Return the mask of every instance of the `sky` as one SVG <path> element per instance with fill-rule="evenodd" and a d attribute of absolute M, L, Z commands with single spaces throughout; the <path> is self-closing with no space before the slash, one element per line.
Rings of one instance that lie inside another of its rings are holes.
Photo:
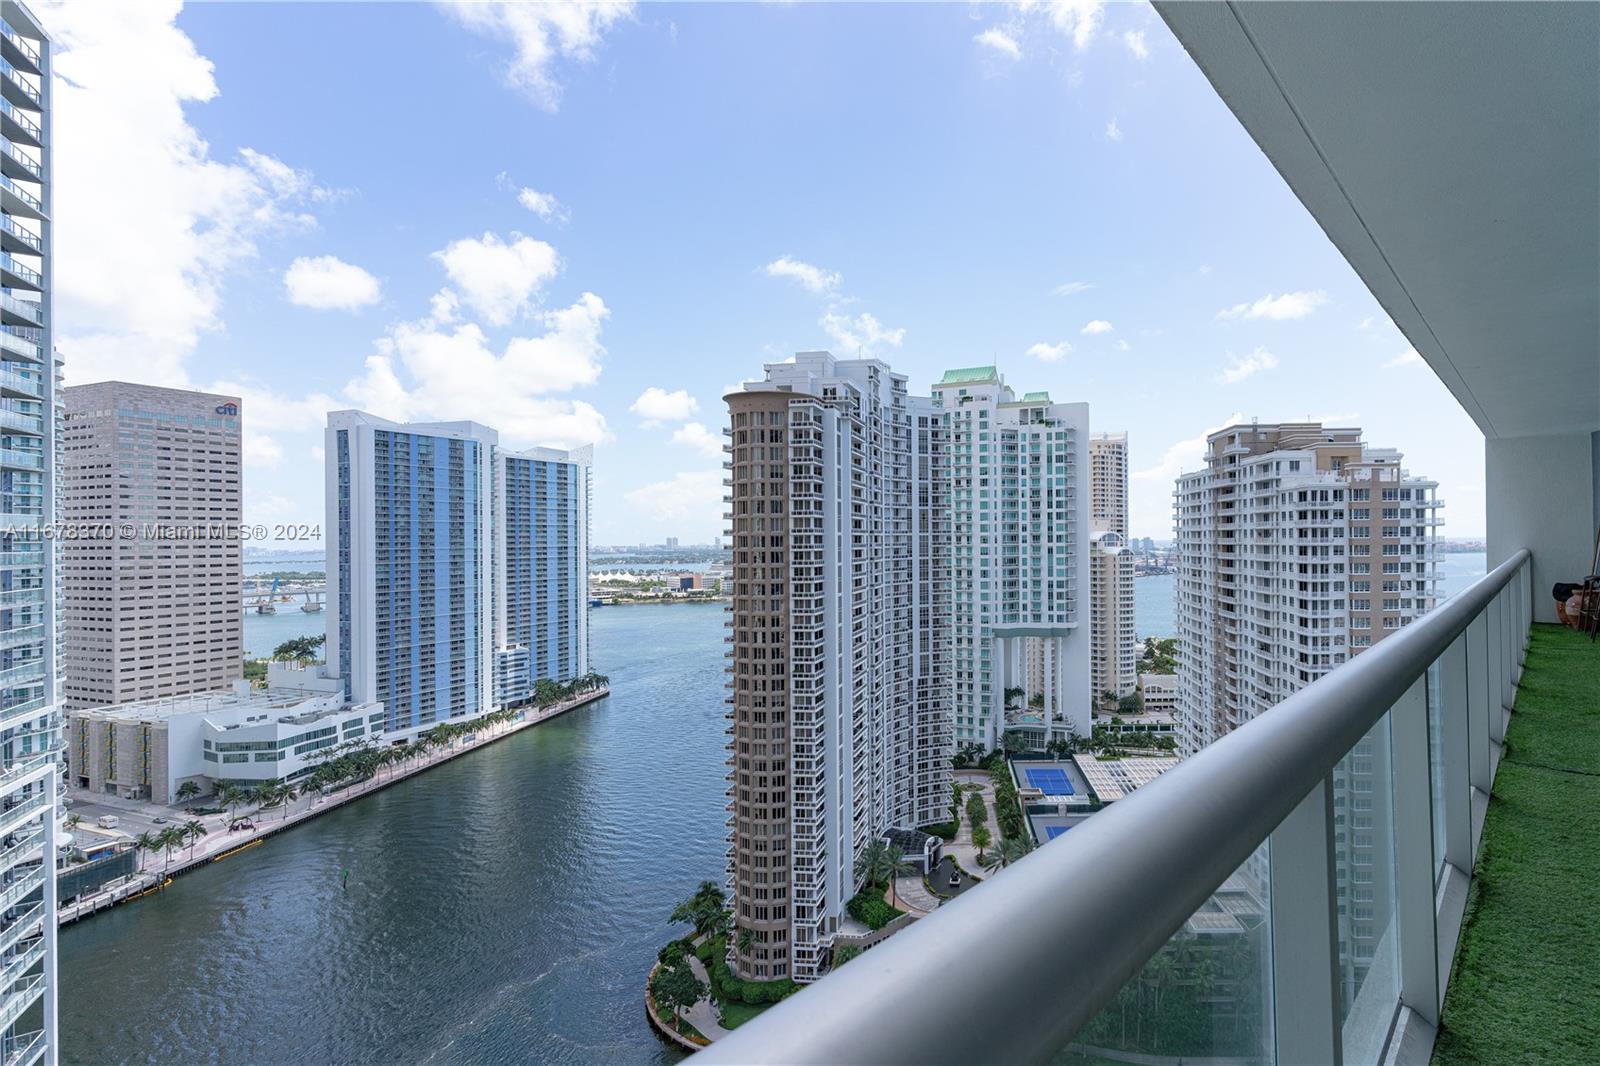
<path fill-rule="evenodd" d="M 396 420 L 474 420 L 494 427 L 508 446 L 594 444 L 594 543 L 708 542 L 721 532 L 723 394 L 799 349 L 883 358 L 921 394 L 945 369 L 994 363 L 1017 389 L 1090 404 L 1091 428 L 1130 433 L 1132 535 L 1170 537 L 1172 479 L 1199 464 L 1205 433 L 1233 421 L 1318 419 L 1363 427 L 1370 443 L 1403 450 L 1409 468 L 1439 481 L 1448 537 L 1483 536 L 1483 437 L 1394 326 L 1148 5 L 1082 1 L 1012 4 L 287 4 L 34 3 L 55 38 L 55 335 L 69 384 L 114 378 L 242 396 L 247 522 L 322 527 L 326 412 L 354 407 Z"/>

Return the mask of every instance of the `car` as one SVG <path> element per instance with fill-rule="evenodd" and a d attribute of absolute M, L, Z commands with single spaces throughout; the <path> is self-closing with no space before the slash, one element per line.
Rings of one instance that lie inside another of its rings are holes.
<path fill-rule="evenodd" d="M 167 824 L 169 820 L 166 817 L 158 816 L 153 819 L 153 823 L 158 825 Z"/>

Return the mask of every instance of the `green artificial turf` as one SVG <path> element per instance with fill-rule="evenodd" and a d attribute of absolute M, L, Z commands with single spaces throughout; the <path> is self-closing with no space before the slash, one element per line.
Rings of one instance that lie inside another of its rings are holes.
<path fill-rule="evenodd" d="M 1600 1063 L 1600 645 L 1560 626 L 1535 625 L 1485 824 L 1482 844 L 1433 1058 L 1434 1064 Z"/>

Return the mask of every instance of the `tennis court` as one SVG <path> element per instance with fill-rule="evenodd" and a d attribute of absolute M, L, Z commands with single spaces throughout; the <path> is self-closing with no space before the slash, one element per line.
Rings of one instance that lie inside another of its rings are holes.
<path fill-rule="evenodd" d="M 1039 790 L 1048 796 L 1070 796 L 1076 794 L 1067 774 L 1063 769 L 1051 767 L 1029 767 L 1024 770 L 1028 785 Z"/>

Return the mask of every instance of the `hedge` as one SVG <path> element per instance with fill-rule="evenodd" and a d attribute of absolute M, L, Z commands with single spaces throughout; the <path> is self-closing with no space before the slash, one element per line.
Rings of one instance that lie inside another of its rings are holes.
<path fill-rule="evenodd" d="M 940 822 L 918 827 L 918 831 L 933 836 L 939 837 L 946 841 L 953 840 L 957 834 L 959 822 L 953 821 Z"/>
<path fill-rule="evenodd" d="M 1024 823 L 1016 791 L 1005 758 L 990 760 L 987 766 L 995 790 L 996 818 L 1004 837 L 1015 837 L 1022 834 Z"/>
<path fill-rule="evenodd" d="M 696 949 L 696 955 L 707 968 L 713 995 L 724 1002 L 740 1002 L 754 1006 L 776 1003 L 799 989 L 792 979 L 765 981 L 741 980 L 734 976 L 726 961 L 726 938 L 719 937 L 714 941 L 703 941 Z"/>
<path fill-rule="evenodd" d="M 875 931 L 882 928 L 904 912 L 889 905 L 881 896 L 881 890 L 875 891 L 869 887 L 857 893 L 847 904 L 847 912 L 854 918 Z"/>

